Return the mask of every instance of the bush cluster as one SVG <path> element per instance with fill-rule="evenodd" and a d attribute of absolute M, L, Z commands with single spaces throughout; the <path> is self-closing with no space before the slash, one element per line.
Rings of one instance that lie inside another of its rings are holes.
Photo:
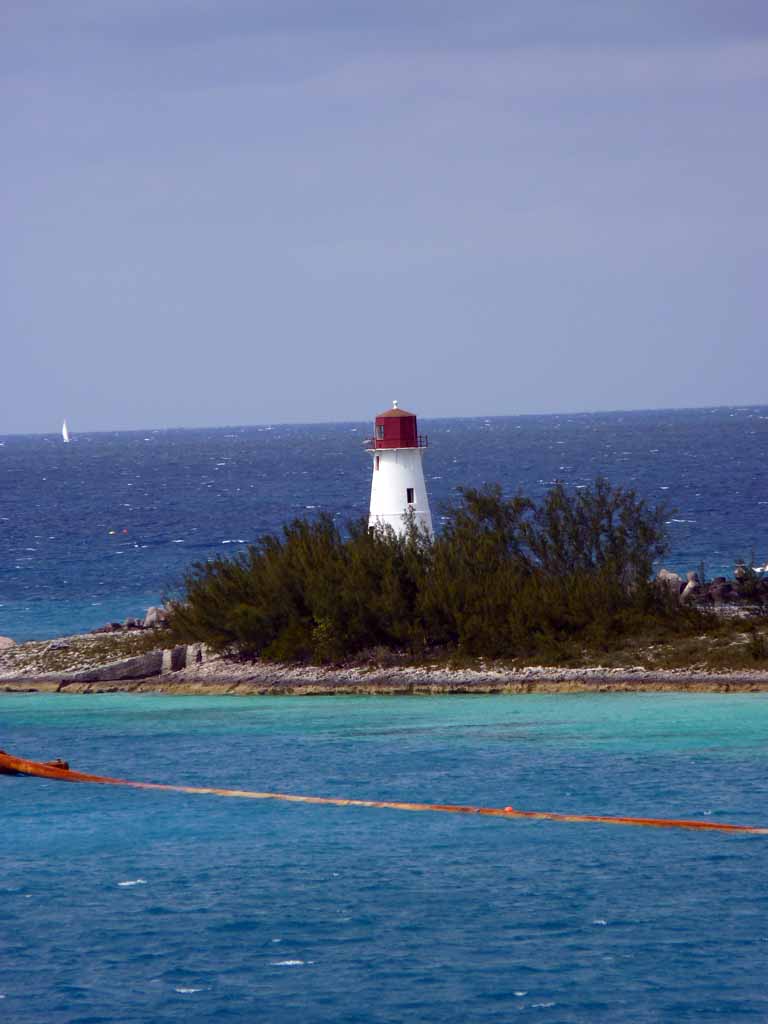
<path fill-rule="evenodd" d="M 511 658 L 552 651 L 577 640 L 593 647 L 649 625 L 675 627 L 683 615 L 667 590 L 651 582 L 652 565 L 666 549 L 663 508 L 650 508 L 630 490 L 612 488 L 601 478 L 592 486 L 570 492 L 557 483 L 539 503 L 521 495 L 505 499 L 499 486 L 461 490 L 459 499 L 449 507 L 442 533 L 431 541 L 411 521 L 404 537 L 388 529 L 369 529 L 365 521 L 350 523 L 344 535 L 329 516 L 291 522 L 279 536 L 267 536 L 238 557 L 195 564 L 185 576 L 179 598 L 171 603 L 171 625 L 180 642 L 203 641 L 216 650 L 280 661 L 334 662 L 376 647 L 423 656 L 436 651 L 476 657 Z"/>

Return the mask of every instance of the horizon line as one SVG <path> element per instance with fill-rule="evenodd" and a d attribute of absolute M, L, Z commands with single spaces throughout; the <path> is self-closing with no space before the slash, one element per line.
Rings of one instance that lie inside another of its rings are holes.
<path fill-rule="evenodd" d="M 416 414 L 418 418 L 425 421 L 448 420 L 480 420 L 484 421 L 507 419 L 543 418 L 649 413 L 696 412 L 731 410 L 742 411 L 768 409 L 768 403 L 748 403 L 735 405 L 724 404 L 714 405 L 671 406 L 598 409 L 516 413 L 477 414 L 456 416 L 446 415 L 426 415 Z M 372 422 L 377 414 L 369 419 L 313 420 L 274 420 L 246 423 L 231 423 L 215 425 L 187 425 L 134 427 L 126 428 L 70 429 L 71 436 L 102 434 L 212 430 L 267 428 L 297 426 L 339 426 Z M 32 431 L 0 433 L 0 438 L 35 437 L 60 437 L 61 428 L 49 431 Z"/>

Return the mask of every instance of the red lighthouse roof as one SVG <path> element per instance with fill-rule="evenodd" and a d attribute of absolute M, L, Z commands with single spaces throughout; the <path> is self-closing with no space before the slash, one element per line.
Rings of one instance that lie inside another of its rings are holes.
<path fill-rule="evenodd" d="M 418 435 L 417 418 L 415 414 L 399 408 L 395 400 L 392 408 L 383 412 L 376 416 L 373 443 L 372 447 L 376 449 L 407 448 L 427 447 L 427 438 Z"/>

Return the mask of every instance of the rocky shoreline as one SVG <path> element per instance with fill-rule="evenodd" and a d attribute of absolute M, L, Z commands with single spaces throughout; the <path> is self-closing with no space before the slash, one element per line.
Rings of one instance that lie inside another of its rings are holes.
<path fill-rule="evenodd" d="M 161 651 L 84 671 L 65 673 L 16 673 L 9 677 L 0 662 L 0 693 L 59 693 L 64 694 L 131 693 L 181 695 L 292 696 L 486 694 L 692 692 L 729 693 L 768 692 L 768 670 L 747 670 L 727 672 L 603 667 L 573 668 L 538 666 L 516 669 L 490 667 L 452 669 L 443 667 L 337 668 L 233 662 L 218 656 L 172 669 L 172 651 Z"/>

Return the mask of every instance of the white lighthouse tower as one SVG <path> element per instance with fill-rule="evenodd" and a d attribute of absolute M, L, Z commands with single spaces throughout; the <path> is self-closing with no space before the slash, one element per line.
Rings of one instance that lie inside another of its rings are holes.
<path fill-rule="evenodd" d="M 390 525 L 397 534 L 404 534 L 406 527 L 406 515 L 410 512 L 414 513 L 416 525 L 431 537 L 433 533 L 431 516 L 422 466 L 422 458 L 428 439 L 418 434 L 416 415 L 399 408 L 395 400 L 392 408 L 376 416 L 373 436 L 368 449 L 373 457 L 373 466 L 369 526 Z"/>

